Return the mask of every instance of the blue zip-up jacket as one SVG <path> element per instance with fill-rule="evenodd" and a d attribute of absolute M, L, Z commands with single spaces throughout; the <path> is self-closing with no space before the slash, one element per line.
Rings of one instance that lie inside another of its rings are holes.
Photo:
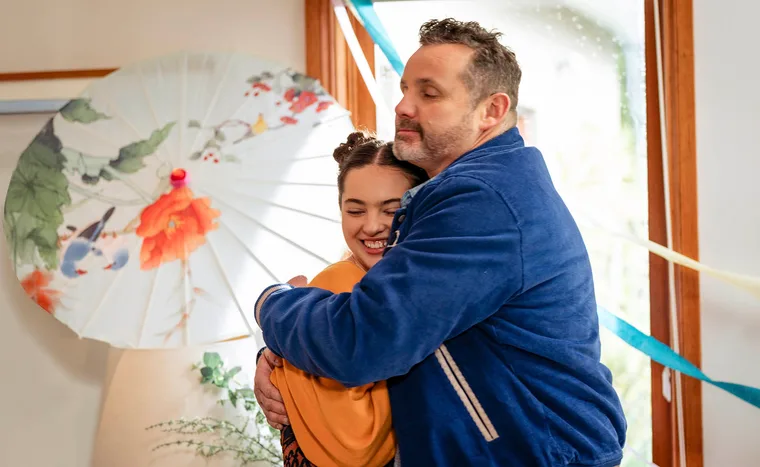
<path fill-rule="evenodd" d="M 335 294 L 319 289 L 274 285 L 263 292 L 256 304 L 256 314 L 268 348 L 308 373 L 337 380 L 350 387 L 387 379 L 402 466 L 614 467 L 620 464 L 627 425 L 608 369 L 600 363 L 600 344 L 592 273 L 587 251 L 575 221 L 555 189 L 540 151 L 526 146 L 515 127 L 461 157 L 431 181 L 407 194 L 394 218 L 389 246 L 384 256 L 349 293 Z"/>

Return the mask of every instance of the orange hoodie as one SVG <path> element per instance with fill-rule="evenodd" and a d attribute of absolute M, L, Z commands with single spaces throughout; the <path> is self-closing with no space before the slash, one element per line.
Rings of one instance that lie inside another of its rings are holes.
<path fill-rule="evenodd" d="M 348 389 L 334 380 L 310 375 L 283 361 L 283 366 L 274 369 L 270 380 L 280 390 L 296 440 L 308 460 L 320 467 L 354 467 L 358 466 L 375 467 L 384 466 L 394 458 L 396 446 L 395 434 L 392 429 L 390 402 L 385 381 Z M 321 288 L 335 293 L 350 292 L 366 273 L 351 261 L 341 261 L 326 268 L 310 282 L 308 286 Z"/>

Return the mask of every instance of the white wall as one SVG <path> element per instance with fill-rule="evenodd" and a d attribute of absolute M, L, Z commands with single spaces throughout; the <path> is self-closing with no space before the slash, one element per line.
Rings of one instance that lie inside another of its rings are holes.
<path fill-rule="evenodd" d="M 703 263 L 744 274 L 760 275 L 760 212 L 757 201 L 760 197 L 760 128 L 758 82 L 760 63 L 757 59 L 756 46 L 760 40 L 756 20 L 760 12 L 760 5 L 731 0 L 719 3 L 712 0 L 694 0 L 696 103 L 698 165 L 700 257 Z M 703 367 L 706 373 L 714 378 L 760 387 L 760 301 L 742 290 L 701 275 Z M 760 465 L 760 410 L 708 385 L 704 385 L 703 401 L 704 451 L 706 467 L 751 467 Z"/>
<path fill-rule="evenodd" d="M 101 68 L 116 68 L 145 58 L 182 50 L 207 50 L 249 52 L 300 70 L 305 69 L 304 0 L 133 0 L 129 1 L 107 0 L 8 0 L 3 2 L 0 18 L 0 73 L 9 72 Z M 87 80 L 59 80 L 52 82 L 0 83 L 0 99 L 70 98 L 87 84 Z"/>
<path fill-rule="evenodd" d="M 28 0 L 24 2 L 4 1 L 0 18 L 0 72 L 59 69 L 115 67 L 146 57 L 183 49 L 208 49 L 248 51 L 299 69 L 305 65 L 303 0 L 164 0 L 159 1 L 139 0 L 128 2 L 112 0 Z M 32 304 L 19 285 L 7 259 L 6 242 L 0 241 L 0 420 L 0 466 L 20 466 L 83 467 L 91 464 L 104 390 L 116 370 L 118 354 L 109 354 L 107 346 L 96 342 L 80 340 L 64 326 Z M 44 122 L 42 115 L 21 117 L 0 117 L 0 204 L 4 201 L 9 179 L 18 156 Z M 59 98 L 71 97 L 82 89 L 86 81 L 48 83 L 0 83 L 0 99 Z M 185 368 L 188 362 L 202 357 L 203 348 L 189 352 L 176 352 L 161 359 Z M 111 444 L 115 431 L 101 435 L 101 450 Z M 111 417 L 103 426 L 117 426 Z M 138 425 L 145 421 L 139 417 L 131 417 Z M 133 356 L 125 368 L 141 357 Z M 94 465 L 114 465 L 106 460 Z M 129 465 L 149 465 L 141 461 Z"/>

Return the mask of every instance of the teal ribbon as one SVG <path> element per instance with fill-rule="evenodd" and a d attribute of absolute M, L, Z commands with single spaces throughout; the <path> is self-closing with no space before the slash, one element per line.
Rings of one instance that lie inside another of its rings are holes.
<path fill-rule="evenodd" d="M 597 308 L 600 323 L 618 337 L 632 347 L 648 356 L 652 360 L 690 377 L 700 380 L 724 390 L 760 409 L 760 389 L 733 383 L 718 381 L 711 379 L 698 368 L 687 360 L 675 352 L 669 347 L 651 336 L 645 334 L 629 323 L 601 307 Z"/>
<path fill-rule="evenodd" d="M 351 3 L 364 26 L 373 40 L 379 47 L 391 65 L 400 77 L 403 73 L 404 65 L 391 41 L 374 9 L 372 0 L 350 0 Z"/>
<path fill-rule="evenodd" d="M 713 380 L 705 374 L 697 367 L 675 352 L 669 347 L 651 336 L 645 334 L 629 323 L 613 314 L 602 307 L 597 308 L 600 324 L 635 349 L 646 355 L 652 360 L 692 378 L 705 382 L 721 389 L 743 400 L 756 407 L 760 408 L 760 389 L 738 384 Z M 379 46 L 391 64 L 400 76 L 403 72 L 403 65 L 372 5 L 372 0 L 350 0 L 356 11 L 374 42 Z"/>

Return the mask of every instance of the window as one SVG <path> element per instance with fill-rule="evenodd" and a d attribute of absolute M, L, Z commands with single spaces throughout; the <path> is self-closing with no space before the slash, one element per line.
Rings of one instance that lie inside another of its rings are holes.
<path fill-rule="evenodd" d="M 667 262 L 647 252 L 589 226 L 585 221 L 596 220 L 611 229 L 662 243 L 666 242 L 661 136 L 668 137 L 670 181 L 667 187 L 672 199 L 673 249 L 697 259 L 696 204 L 696 159 L 694 145 L 693 94 L 693 50 L 690 1 L 660 0 L 665 112 L 661 118 L 655 69 L 654 0 L 638 2 L 606 2 L 595 0 L 561 0 L 453 1 L 431 0 L 401 1 L 374 0 L 374 8 L 404 62 L 417 49 L 417 30 L 426 19 L 452 16 L 462 20 L 475 20 L 504 32 L 503 42 L 515 51 L 523 69 L 518 125 L 528 144 L 536 145 L 543 153 L 558 188 L 581 224 L 594 268 L 598 302 L 667 344 L 673 331 L 679 332 L 682 354 L 698 366 L 700 362 L 698 274 L 676 267 L 675 283 L 679 325 L 672 331 L 668 318 L 668 287 Z M 679 444 L 676 434 L 675 404 L 663 398 L 663 370 L 602 329 L 603 358 L 613 372 L 629 421 L 627 466 L 645 465 L 652 460 L 661 467 L 678 465 Z M 685 452 L 688 466 L 701 466 L 701 391 L 699 382 L 683 378 Z M 399 101 L 398 78 L 377 47 L 365 49 L 389 109 Z M 394 127 L 377 113 L 373 121 L 357 119 L 358 125 L 376 129 L 381 137 L 392 138 Z M 354 28 L 360 39 L 367 32 L 355 22 Z M 307 0 L 307 7 L 326 0 Z M 660 119 L 665 122 L 665 135 L 661 134 Z M 364 101 L 362 111 L 373 103 Z"/>
<path fill-rule="evenodd" d="M 450 17 L 477 21 L 485 27 L 503 32 L 502 43 L 514 50 L 523 71 L 518 110 L 521 130 L 528 145 L 535 145 L 542 151 L 555 183 L 579 222 L 591 257 L 599 304 L 620 315 L 644 331 L 649 333 L 649 296 L 648 251 L 584 225 L 584 221 L 594 219 L 613 229 L 646 238 L 648 229 L 646 126 L 643 2 L 621 2 L 612 7 L 606 2 L 581 1 L 507 2 L 429 1 L 376 2 L 375 9 L 404 62 L 418 47 L 418 28 L 427 19 Z M 622 399 L 629 425 L 625 466 L 643 465 L 642 460 L 651 461 L 652 420 L 650 367 L 648 358 L 628 347 L 606 329 L 602 329 L 603 360 L 613 372 L 615 386 Z M 399 78 L 378 48 L 375 52 L 376 75 L 389 108 L 400 101 Z M 380 137 L 393 139 L 393 122 L 383 121 L 378 113 L 377 127 Z M 576 9 L 568 7 L 577 2 Z"/>

